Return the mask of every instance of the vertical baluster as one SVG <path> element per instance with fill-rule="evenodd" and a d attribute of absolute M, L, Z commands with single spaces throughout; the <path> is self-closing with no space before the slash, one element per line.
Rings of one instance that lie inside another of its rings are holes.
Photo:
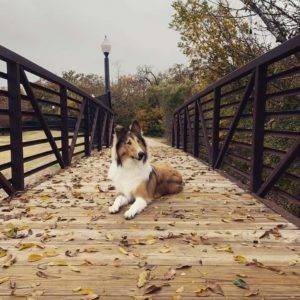
<path fill-rule="evenodd" d="M 218 156 L 219 148 L 219 137 L 220 117 L 220 103 L 221 93 L 221 89 L 220 87 L 216 87 L 214 91 L 214 98 L 213 117 L 213 122 L 212 141 L 212 163 L 211 161 L 212 166 L 214 166 Z"/>
<path fill-rule="evenodd" d="M 253 119 L 252 142 L 252 155 L 251 166 L 250 189 L 253 193 L 257 192 L 262 183 L 263 156 L 264 134 L 265 111 L 266 99 L 266 79 L 267 69 L 266 65 L 261 65 L 256 68 L 255 79 L 255 86 L 253 106 Z"/>
<path fill-rule="evenodd" d="M 13 62 L 8 62 L 7 65 L 8 87 L 8 91 L 9 97 L 8 96 L 9 118 L 10 132 L 11 154 L 11 165 L 12 177 L 11 181 L 13 186 L 16 190 L 24 190 L 24 166 L 23 157 L 22 134 L 22 118 L 21 107 L 20 84 L 20 69 L 19 65 Z"/>
<path fill-rule="evenodd" d="M 89 139 L 90 141 L 90 100 L 88 99 L 86 99 L 86 104 L 84 110 L 84 144 L 85 154 L 86 156 L 90 156 L 91 154 L 91 149 Z"/>
<path fill-rule="evenodd" d="M 69 147 L 69 137 L 68 118 L 67 97 L 67 91 L 66 87 L 61 85 L 60 88 L 60 103 L 61 111 L 60 109 L 61 115 L 61 137 L 62 157 L 64 162 L 66 166 L 70 166 Z"/>
<path fill-rule="evenodd" d="M 187 121 L 188 123 L 187 118 L 188 116 L 187 115 L 188 111 L 187 113 L 187 108 L 184 108 L 184 112 L 183 127 L 183 149 L 186 153 L 187 149 Z"/>
<path fill-rule="evenodd" d="M 180 147 L 180 115 L 178 112 L 176 115 L 176 148 L 179 149 Z"/>
<path fill-rule="evenodd" d="M 198 101 L 197 99 L 194 103 L 194 122 L 194 126 L 193 143 L 193 154 L 195 157 L 199 157 L 199 112 Z M 202 125 L 203 127 L 203 124 Z"/>

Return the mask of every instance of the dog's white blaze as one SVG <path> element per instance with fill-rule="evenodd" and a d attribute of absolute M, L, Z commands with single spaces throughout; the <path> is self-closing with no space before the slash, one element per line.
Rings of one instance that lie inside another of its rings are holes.
<path fill-rule="evenodd" d="M 128 159 L 122 163 L 122 166 L 118 166 L 116 160 L 112 161 L 108 174 L 108 178 L 111 179 L 117 191 L 125 195 L 129 199 L 131 198 L 133 193 L 141 183 L 148 180 L 152 169 L 151 165 L 148 162 L 144 163 L 140 161 Z"/>

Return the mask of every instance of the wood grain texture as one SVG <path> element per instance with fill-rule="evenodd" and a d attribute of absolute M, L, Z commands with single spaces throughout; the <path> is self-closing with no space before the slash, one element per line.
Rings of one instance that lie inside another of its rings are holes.
<path fill-rule="evenodd" d="M 248 284 L 251 291 L 259 291 L 252 299 L 300 299 L 299 230 L 293 225 L 228 180 L 187 154 L 154 140 L 150 140 L 151 161 L 167 161 L 182 173 L 185 184 L 183 193 L 163 198 L 155 202 L 133 220 L 125 220 L 123 216 L 126 208 L 116 215 L 109 215 L 108 207 L 115 197 L 115 191 L 106 177 L 109 164 L 109 149 L 92 153 L 92 157 L 84 158 L 68 169 L 62 171 L 6 204 L 0 206 L 0 247 L 7 250 L 7 255 L 0 259 L 1 266 L 10 254 L 16 257 L 16 262 L 7 268 L 1 268 L 0 278 L 10 278 L 0 285 L 0 299 L 9 299 L 31 297 L 35 299 L 88 299 L 86 295 L 81 295 L 79 289 L 89 288 L 102 299 L 196 299 L 199 287 L 207 286 L 208 280 L 214 280 L 224 292 L 224 297 L 208 290 L 205 298 L 216 299 L 243 299 L 249 291 L 234 286 L 233 281 L 241 276 Z M 160 291 L 144 296 L 145 287 L 137 288 L 138 276 L 148 267 L 150 274 L 147 284 L 163 285 Z M 243 256 L 250 263 L 256 258 L 263 266 L 240 264 L 233 258 L 238 255 Z M 177 269 L 174 279 L 164 281 L 164 276 L 170 268 Z M 26 233 L 24 238 L 12 238 L 16 227 L 24 230 L 16 234 Z M 18 250 L 18 244 L 33 243 L 31 248 Z M 40 260 L 33 262 L 27 261 L 31 254 L 39 255 Z M 180 264 L 189 266 L 180 270 L 175 268 Z M 16 284 L 16 288 L 12 290 L 10 281 Z M 33 232 L 26 236 L 29 229 Z"/>

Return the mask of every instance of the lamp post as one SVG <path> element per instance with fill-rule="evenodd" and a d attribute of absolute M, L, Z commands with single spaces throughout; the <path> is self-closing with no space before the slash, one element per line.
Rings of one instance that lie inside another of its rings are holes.
<path fill-rule="evenodd" d="M 105 38 L 101 45 L 101 48 L 103 53 L 105 57 L 104 59 L 105 73 L 105 94 L 107 95 L 108 103 L 107 103 L 110 108 L 111 108 L 111 102 L 110 89 L 110 85 L 109 66 L 109 59 L 108 57 L 111 50 L 111 45 L 106 35 Z"/>

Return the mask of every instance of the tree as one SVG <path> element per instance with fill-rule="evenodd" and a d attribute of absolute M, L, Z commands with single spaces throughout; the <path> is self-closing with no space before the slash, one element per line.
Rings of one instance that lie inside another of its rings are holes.
<path fill-rule="evenodd" d="M 260 30 L 262 29 L 266 30 L 273 35 L 278 43 L 282 43 L 300 33 L 300 2 L 297 0 L 250 0 L 240 0 L 244 5 L 243 10 L 253 13 L 260 18 L 264 26 L 260 26 L 256 29 Z"/>
<path fill-rule="evenodd" d="M 190 59 L 190 66 L 196 78 L 202 87 L 220 78 L 253 59 L 264 52 L 269 48 L 269 44 L 262 44 L 256 39 L 254 35 L 250 34 L 248 21 L 244 18 L 239 18 L 232 10 L 227 1 L 220 1 L 215 4 L 209 4 L 208 1 L 192 0 L 176 0 L 171 4 L 175 12 L 172 17 L 170 27 L 179 32 L 181 36 L 181 40 L 178 45 L 186 56 Z"/>

